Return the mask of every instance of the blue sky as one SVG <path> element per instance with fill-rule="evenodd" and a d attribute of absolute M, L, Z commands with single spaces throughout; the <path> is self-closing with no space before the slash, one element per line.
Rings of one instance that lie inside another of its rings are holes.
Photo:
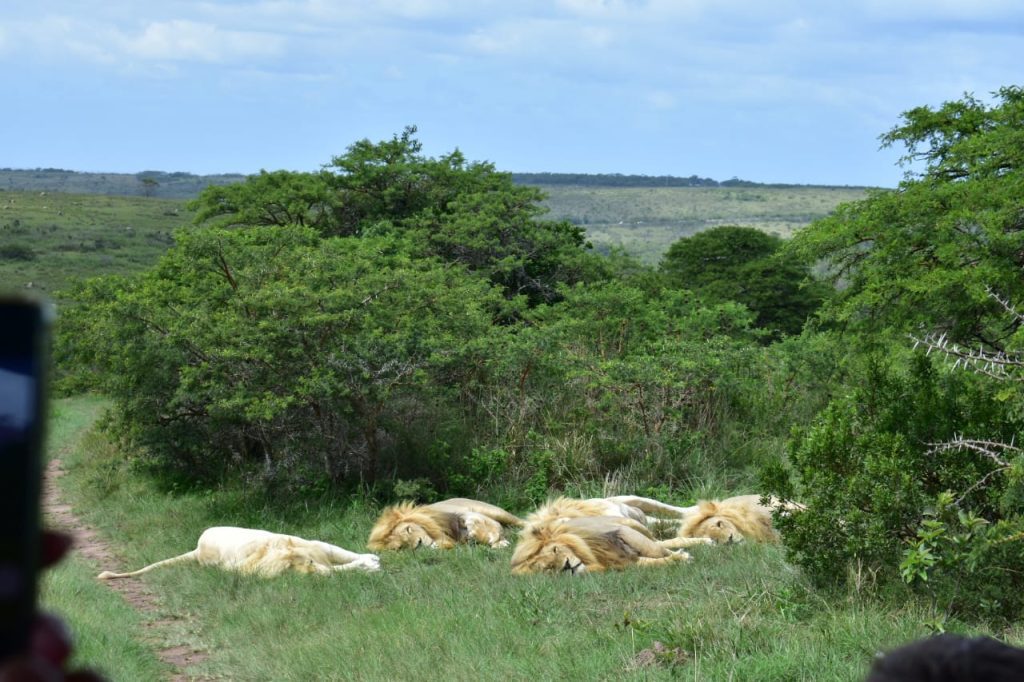
<path fill-rule="evenodd" d="M 1006 0 L 381 0 L 165 0 L 5 0 L 0 6 L 0 167 L 119 172 L 150 170 L 220 173 L 317 169 L 357 139 L 381 140 L 415 124 L 426 154 L 433 156 L 460 148 L 469 159 L 492 161 L 500 170 L 697 176 L 776 182 L 894 186 L 902 176 L 897 150 L 879 150 L 878 136 L 898 123 L 901 112 L 919 105 L 936 106 L 969 92 L 983 98 L 1003 85 L 1024 85 L 1024 2 Z"/>

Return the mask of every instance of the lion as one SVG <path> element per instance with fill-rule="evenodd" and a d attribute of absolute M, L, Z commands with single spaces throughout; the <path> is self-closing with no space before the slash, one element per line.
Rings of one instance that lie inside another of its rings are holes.
<path fill-rule="evenodd" d="M 462 498 L 455 498 L 427 505 L 417 505 L 412 502 L 403 502 L 385 509 L 371 531 L 367 547 L 372 550 L 394 550 L 423 547 L 450 549 L 460 543 L 476 542 L 498 548 L 509 547 L 509 542 L 503 536 L 503 526 L 522 527 L 523 520 L 494 505 L 484 502 Z"/>
<path fill-rule="evenodd" d="M 754 494 L 737 496 L 719 500 L 701 500 L 695 507 L 696 511 L 683 519 L 674 540 L 665 541 L 666 546 L 672 547 L 674 542 L 681 542 L 694 538 L 709 538 L 719 544 L 735 543 L 747 540 L 772 543 L 779 542 L 779 536 L 772 523 L 772 512 L 777 509 L 788 512 L 804 510 L 806 506 L 795 502 L 786 502 L 774 497 L 768 497 L 768 505 L 761 502 L 762 496 Z"/>
<path fill-rule="evenodd" d="M 609 516 L 633 519 L 649 527 L 661 520 L 647 514 L 666 516 L 675 519 L 681 519 L 697 511 L 697 507 L 676 507 L 653 499 L 629 495 L 612 497 L 581 499 L 561 497 L 549 501 L 544 505 L 527 516 L 526 523 L 536 523 L 558 518 L 568 518 L 592 516 Z"/>
<path fill-rule="evenodd" d="M 232 527 L 210 527 L 200 535 L 196 549 L 181 555 L 154 563 L 138 570 L 126 573 L 102 572 L 96 578 L 103 580 L 126 578 L 141 575 L 158 567 L 185 562 L 196 562 L 203 565 L 265 577 L 275 577 L 289 570 L 307 574 L 329 575 L 337 571 L 356 569 L 371 571 L 379 570 L 379 557 L 374 554 L 359 554 L 328 543 L 256 529 Z"/>
<path fill-rule="evenodd" d="M 566 573 L 576 575 L 622 569 L 632 565 L 657 566 L 691 559 L 691 555 L 682 550 L 672 551 L 655 540 L 645 526 L 636 520 L 619 516 L 591 516 L 587 517 L 553 518 L 528 525 L 522 530 L 511 560 L 512 573 L 518 575 L 540 573 Z"/>

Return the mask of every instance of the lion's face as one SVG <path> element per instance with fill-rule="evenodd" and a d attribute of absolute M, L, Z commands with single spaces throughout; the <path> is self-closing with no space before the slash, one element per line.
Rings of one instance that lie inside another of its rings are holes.
<path fill-rule="evenodd" d="M 513 574 L 554 573 L 564 573 L 570 575 L 579 575 L 587 572 L 587 567 L 583 560 L 571 549 L 564 544 L 555 542 L 547 544 L 536 553 L 514 566 L 512 570 Z"/>
<path fill-rule="evenodd" d="M 385 543 L 387 549 L 396 550 L 405 548 L 412 549 L 421 547 L 438 548 L 438 543 L 419 523 L 408 521 L 397 524 Z"/>
<path fill-rule="evenodd" d="M 698 525 L 693 534 L 698 537 L 706 537 L 711 539 L 718 544 L 726 544 L 742 542 L 746 539 L 733 522 L 726 518 L 719 516 L 711 516 Z"/>

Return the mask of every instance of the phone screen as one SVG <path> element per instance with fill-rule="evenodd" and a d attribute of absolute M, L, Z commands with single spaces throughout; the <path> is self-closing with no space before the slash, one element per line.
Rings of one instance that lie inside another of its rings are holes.
<path fill-rule="evenodd" d="M 47 328 L 49 320 L 48 308 L 37 302 L 0 299 L 0 659 L 22 651 L 27 642 L 35 607 L 36 577 L 39 561 L 39 500 L 41 484 L 41 455 L 44 420 Z"/>

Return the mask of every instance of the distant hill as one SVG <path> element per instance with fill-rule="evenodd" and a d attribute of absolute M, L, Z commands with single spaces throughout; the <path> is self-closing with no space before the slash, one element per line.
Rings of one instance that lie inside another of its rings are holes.
<path fill-rule="evenodd" d="M 169 199 L 193 199 L 208 185 L 224 185 L 245 180 L 246 176 L 241 174 L 197 175 L 181 172 L 145 171 L 133 174 L 81 172 L 51 168 L 23 169 L 2 168 L 0 172 L 0 190 L 25 191 L 49 191 L 79 194 L 96 194 L 114 196 L 139 196 Z"/>
<path fill-rule="evenodd" d="M 517 184 L 534 185 L 545 187 L 573 186 L 578 187 L 627 188 L 681 188 L 712 187 L 735 188 L 832 188 L 828 185 L 808 185 L 777 183 L 759 183 L 734 177 L 730 179 L 722 181 L 692 175 L 688 177 L 609 174 L 557 173 L 521 173 L 513 172 L 512 177 Z M 867 189 L 861 186 L 841 186 L 845 189 Z"/>
<path fill-rule="evenodd" d="M 192 221 L 185 202 L 196 197 L 206 186 L 245 181 L 242 174 L 204 175 L 150 171 L 132 174 L 78 172 L 58 169 L 0 170 L 0 288 L 36 286 L 46 291 L 59 291 L 83 276 L 134 272 L 154 262 L 173 241 L 173 230 Z M 513 173 L 513 179 L 520 184 L 539 186 L 545 193 L 546 218 L 569 221 L 585 229 L 589 241 L 599 253 L 621 248 L 654 265 L 674 241 L 712 227 L 727 224 L 750 226 L 784 237 L 834 210 L 839 204 L 865 198 L 866 188 L 759 184 L 735 179 L 719 182 L 708 178 L 603 174 Z"/>
<path fill-rule="evenodd" d="M 196 175 L 184 172 L 144 171 L 135 174 L 82 172 L 52 168 L 20 169 L 2 168 L 0 172 L 0 189 L 27 191 L 57 191 L 69 193 L 121 196 L 140 196 L 171 199 L 193 199 L 208 185 L 224 185 L 242 181 L 247 177 L 241 174 Z M 608 174 L 560 173 L 512 173 L 513 180 L 518 184 L 538 186 L 551 189 L 562 187 L 625 188 L 765 188 L 826 187 L 821 185 L 796 185 L 757 183 L 736 178 L 721 181 L 692 175 L 688 177 Z M 860 187 L 846 187 L 846 189 L 864 189 Z"/>

